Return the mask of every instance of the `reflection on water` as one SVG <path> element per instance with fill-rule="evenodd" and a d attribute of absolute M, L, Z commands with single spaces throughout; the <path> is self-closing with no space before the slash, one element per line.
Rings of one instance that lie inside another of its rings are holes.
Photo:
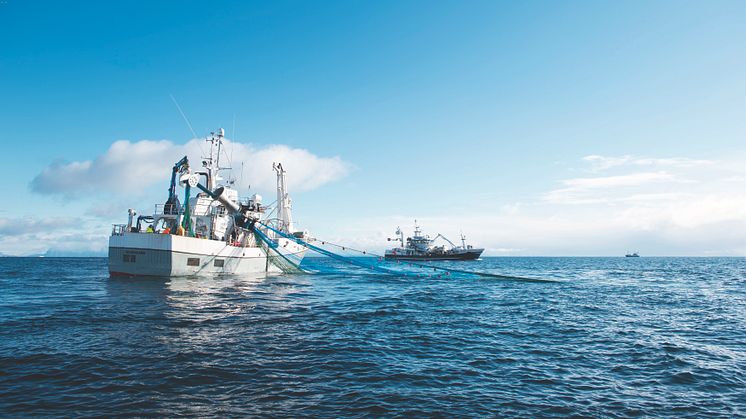
<path fill-rule="evenodd" d="M 163 353 L 183 354 L 195 351 L 200 352 L 216 349 L 216 345 L 234 344 L 240 339 L 244 343 L 255 335 L 246 335 L 236 332 L 233 322 L 239 320 L 264 322 L 268 315 L 276 316 L 291 312 L 309 303 L 303 299 L 305 288 L 310 286 L 310 278 L 303 276 L 285 276 L 273 274 L 258 273 L 253 275 L 175 278 L 110 278 L 107 282 L 107 294 L 111 302 L 121 307 L 142 307 L 143 311 L 128 315 L 142 318 L 143 322 L 126 333 L 133 339 L 145 339 L 159 341 Z M 111 331 L 121 338 L 122 330 Z M 170 327 L 153 327 L 166 324 Z"/>

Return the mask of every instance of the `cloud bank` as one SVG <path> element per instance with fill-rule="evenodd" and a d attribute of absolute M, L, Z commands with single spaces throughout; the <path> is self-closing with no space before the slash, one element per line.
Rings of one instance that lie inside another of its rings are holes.
<path fill-rule="evenodd" d="M 593 155 L 580 158 L 571 171 L 582 175 L 558 180 L 540 195 L 513 202 L 495 202 L 493 210 L 455 218 L 447 207 L 445 213 L 401 213 L 406 208 L 388 208 L 386 214 L 365 218 L 343 212 L 330 214 L 303 226 L 319 237 L 359 248 L 382 252 L 397 225 L 409 231 L 415 217 L 429 235 L 442 233 L 454 240 L 462 230 L 472 244 L 486 248 L 486 255 L 621 255 L 629 251 L 639 251 L 644 255 L 746 255 L 746 159 L 736 156 L 708 160 L 673 157 L 601 156 Z M 51 164 L 33 180 L 32 186 L 39 193 L 66 195 L 110 189 L 130 193 L 142 183 L 165 185 L 174 159 L 188 153 L 197 164 L 201 142 L 195 140 L 181 146 L 165 141 L 121 142 L 113 143 L 106 153 L 90 161 Z M 337 157 L 320 157 L 308 151 L 280 145 L 261 147 L 229 142 L 233 149 L 234 175 L 240 178 L 240 161 L 244 161 L 243 188 L 251 181 L 253 189 L 274 190 L 275 177 L 271 169 L 271 162 L 281 160 L 288 170 L 292 191 L 312 189 L 346 175 L 349 166 Z M 122 212 L 123 204 L 91 210 L 89 224 L 73 228 L 75 220 L 65 218 L 30 220 L 18 218 L 0 220 L 0 250 L 13 249 L 14 253 L 42 252 L 54 243 L 69 250 L 105 251 L 105 233 L 110 226 L 104 222 L 112 211 Z"/>
<path fill-rule="evenodd" d="M 631 251 L 640 251 L 644 255 L 746 255 L 746 164 L 737 155 L 717 160 L 707 160 L 673 157 L 599 156 L 582 157 L 572 171 L 593 175 L 562 179 L 537 198 L 499 206 L 489 213 L 471 213 L 467 216 L 455 217 L 451 214 L 399 214 L 361 220 L 343 220 L 334 236 L 348 245 L 383 251 L 397 225 L 410 232 L 415 217 L 428 234 L 434 235 L 439 232 L 456 239 L 462 230 L 474 245 L 485 247 L 487 255 L 619 255 Z"/>
<path fill-rule="evenodd" d="M 0 217 L 0 255 L 13 256 L 40 255 L 54 253 L 58 255 L 73 254 L 101 254 L 106 251 L 107 238 L 106 233 L 111 226 L 105 223 L 91 223 L 80 217 L 43 217 L 27 216 L 14 218 Z"/>
<path fill-rule="evenodd" d="M 0 218 L 0 236 L 16 236 L 52 230 L 56 230 L 71 227 L 77 224 L 79 220 L 72 217 L 32 218 L 27 217 L 25 218 Z"/>
<path fill-rule="evenodd" d="M 153 184 L 163 184 L 169 180 L 172 165 L 183 156 L 187 155 L 193 168 L 199 169 L 203 150 L 208 150 L 203 139 L 194 139 L 185 144 L 178 144 L 165 140 L 158 141 L 144 140 L 133 142 L 123 140 L 114 142 L 105 153 L 91 160 L 67 162 L 58 161 L 49 165 L 30 182 L 30 189 L 39 194 L 77 197 L 86 194 L 116 193 L 139 194 Z M 343 177 L 348 173 L 351 166 L 337 157 L 320 157 L 307 150 L 283 145 L 258 146 L 225 140 L 220 165 L 225 165 L 231 160 L 237 189 L 244 190 L 250 186 L 254 189 L 265 192 L 275 190 L 275 175 L 272 169 L 272 162 L 281 162 L 288 173 L 288 184 L 293 192 L 310 190 Z"/>
<path fill-rule="evenodd" d="M 685 168 L 709 165 L 715 163 L 709 160 L 694 159 L 683 157 L 661 158 L 640 157 L 631 155 L 626 155 L 615 157 L 596 155 L 590 155 L 582 158 L 583 161 L 591 164 L 590 171 L 603 171 L 617 167 L 624 166 L 638 166 L 642 167 L 646 166 L 673 167 Z"/>

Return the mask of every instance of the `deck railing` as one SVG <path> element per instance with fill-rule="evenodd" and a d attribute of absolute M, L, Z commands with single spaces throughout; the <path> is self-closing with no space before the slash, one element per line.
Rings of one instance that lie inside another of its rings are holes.
<path fill-rule="evenodd" d="M 159 215 L 163 214 L 172 215 L 178 215 L 182 209 L 180 207 L 174 204 L 155 204 L 154 209 L 154 215 Z"/>
<path fill-rule="evenodd" d="M 127 225 L 125 224 L 113 224 L 112 231 L 112 236 L 122 236 L 127 230 Z"/>

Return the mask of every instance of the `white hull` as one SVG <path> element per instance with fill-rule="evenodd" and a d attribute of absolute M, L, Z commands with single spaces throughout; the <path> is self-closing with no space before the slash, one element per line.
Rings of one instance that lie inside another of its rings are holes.
<path fill-rule="evenodd" d="M 257 247 L 239 247 L 230 245 L 224 241 L 212 240 L 166 234 L 140 233 L 125 233 L 109 237 L 109 271 L 111 275 L 140 276 L 165 276 L 170 277 L 193 276 L 210 276 L 218 274 L 242 274 L 268 272 L 282 272 L 280 266 L 299 265 L 305 254 L 306 248 L 284 238 L 279 238 L 277 250 L 283 255 L 281 256 L 271 250 L 269 259 L 264 249 Z"/>

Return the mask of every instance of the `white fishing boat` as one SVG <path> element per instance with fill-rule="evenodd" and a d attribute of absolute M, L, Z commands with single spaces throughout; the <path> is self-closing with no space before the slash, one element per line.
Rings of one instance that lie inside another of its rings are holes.
<path fill-rule="evenodd" d="M 291 201 L 286 189 L 285 172 L 281 164 L 272 164 L 277 176 L 277 201 L 272 211 L 263 205 L 261 196 L 257 194 L 242 200 L 230 179 L 226 183 L 219 173 L 230 168 L 219 166 L 225 131 L 221 128 L 207 139 L 210 144 L 210 156 L 203 157 L 202 168 L 194 171 L 186 156 L 174 165 L 166 203 L 156 205 L 152 215 L 139 215 L 130 208 L 128 224 L 114 224 L 109 241 L 108 261 L 110 276 L 196 276 L 222 274 L 240 274 L 266 272 L 296 272 L 308 248 L 285 235 L 302 239 L 308 234 L 296 230 L 292 218 Z M 179 203 L 177 186 L 184 187 L 184 204 Z M 194 189 L 199 190 L 195 197 L 190 196 Z"/>

